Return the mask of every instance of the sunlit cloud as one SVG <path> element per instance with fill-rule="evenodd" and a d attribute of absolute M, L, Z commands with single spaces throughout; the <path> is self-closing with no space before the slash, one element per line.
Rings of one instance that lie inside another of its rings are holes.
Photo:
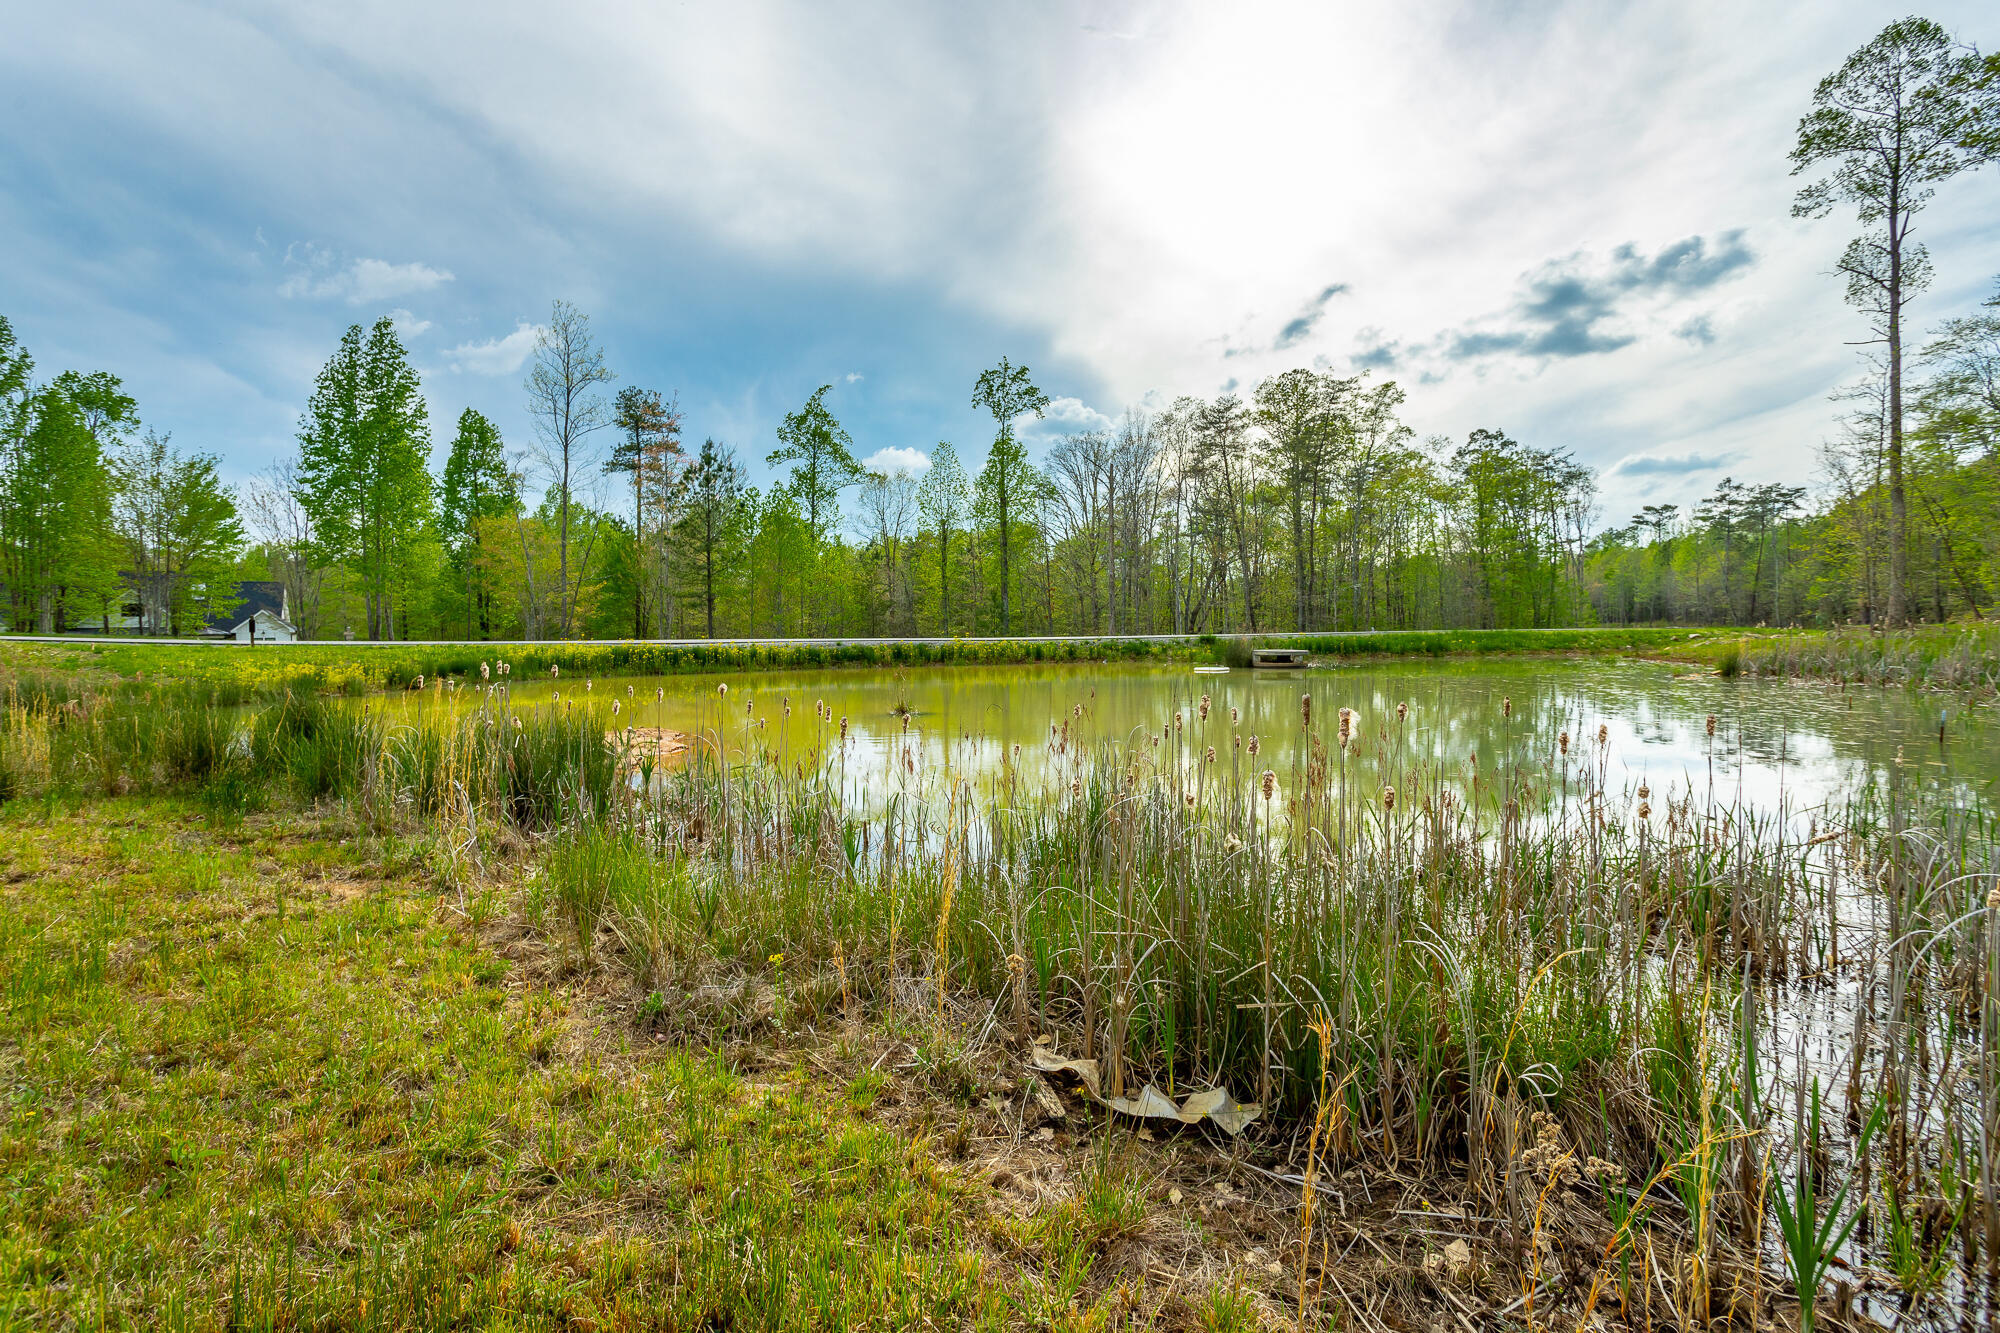
<path fill-rule="evenodd" d="M 481 342 L 469 342 L 447 350 L 444 355 L 451 369 L 478 375 L 504 375 L 519 371 L 532 352 L 541 331 L 540 327 L 522 320 L 511 334 Z"/>

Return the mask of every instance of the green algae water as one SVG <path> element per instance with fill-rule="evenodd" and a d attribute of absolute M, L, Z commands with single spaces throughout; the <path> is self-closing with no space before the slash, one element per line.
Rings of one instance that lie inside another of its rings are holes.
<path fill-rule="evenodd" d="M 1011 768 L 1029 781 L 1052 777 L 1067 756 L 1121 749 L 1201 763 L 1212 746 L 1219 764 L 1250 772 L 1271 769 L 1286 784 L 1312 764 L 1312 738 L 1330 744 L 1342 709 L 1350 709 L 1354 748 L 1445 772 L 1492 773 L 1516 763 L 1586 756 L 1601 767 L 1605 786 L 1697 794 L 1760 811 L 1813 810 L 1890 783 L 1931 788 L 1954 804 L 1983 804 L 2000 778 L 2000 737 L 1989 707 L 1947 695 L 1890 688 L 1710 676 L 1668 663 L 1614 661 L 1487 660 L 1459 663 L 1394 663 L 1298 670 L 1199 670 L 1185 665 L 1071 664 L 1040 666 L 875 668 L 611 678 L 506 678 L 512 705 L 618 705 L 613 727 L 662 728 L 687 734 L 723 755 L 762 756 L 790 764 L 842 762 L 852 785 L 875 785 L 896 766 L 981 780 Z M 398 715 L 475 705 L 482 691 L 469 685 L 441 697 L 435 690 L 400 697 L 389 706 Z"/>

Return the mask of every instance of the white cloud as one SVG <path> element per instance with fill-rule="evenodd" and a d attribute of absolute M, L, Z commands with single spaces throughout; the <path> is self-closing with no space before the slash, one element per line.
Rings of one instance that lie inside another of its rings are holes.
<path fill-rule="evenodd" d="M 405 308 L 398 308 L 389 312 L 389 316 L 400 336 L 406 340 L 419 336 L 433 326 L 432 322 L 418 317 Z"/>
<path fill-rule="evenodd" d="M 930 457 L 919 449 L 891 446 L 882 448 L 862 460 L 863 466 L 872 472 L 891 475 L 897 472 L 920 473 L 928 469 L 931 464 Z"/>
<path fill-rule="evenodd" d="M 1109 430 L 1114 424 L 1112 418 L 1082 402 L 1079 398 L 1072 396 L 1052 398 L 1039 422 L 1031 416 L 1022 419 L 1022 432 L 1056 433 L 1067 434 Z"/>
<path fill-rule="evenodd" d="M 860 381 L 865 377 L 859 372 L 849 372 L 844 378 L 846 383 L 852 384 Z"/>
<path fill-rule="evenodd" d="M 351 305 L 361 305 L 433 290 L 455 279 L 453 274 L 421 262 L 396 263 L 364 257 L 342 266 L 332 253 L 309 242 L 303 245 L 288 247 L 284 262 L 291 272 L 278 289 L 281 296 L 293 299 L 343 299 Z"/>
<path fill-rule="evenodd" d="M 513 332 L 503 337 L 480 342 L 468 342 L 447 350 L 444 354 L 452 370 L 485 375 L 503 375 L 518 371 L 531 353 L 541 331 L 540 326 L 521 320 Z"/>

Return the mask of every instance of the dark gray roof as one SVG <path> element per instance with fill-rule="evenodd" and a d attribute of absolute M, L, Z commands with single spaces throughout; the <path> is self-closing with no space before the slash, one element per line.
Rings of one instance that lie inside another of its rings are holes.
<path fill-rule="evenodd" d="M 207 627 L 213 630 L 231 630 L 261 611 L 282 619 L 284 615 L 285 589 L 281 581 L 243 581 L 236 584 L 236 593 L 242 600 L 239 606 L 224 615 L 209 617 Z"/>

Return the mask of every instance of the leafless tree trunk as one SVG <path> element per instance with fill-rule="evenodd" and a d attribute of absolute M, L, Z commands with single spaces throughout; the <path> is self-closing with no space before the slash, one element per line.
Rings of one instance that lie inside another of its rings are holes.
<path fill-rule="evenodd" d="M 558 583 L 555 632 L 565 639 L 573 634 L 577 593 L 587 571 L 589 544 L 580 551 L 574 580 L 571 574 L 571 517 L 577 477 L 595 478 L 601 469 L 596 458 L 585 455 L 589 436 L 611 422 L 610 412 L 597 387 L 614 379 L 591 335 L 588 318 L 566 301 L 553 302 L 549 324 L 539 331 L 531 369 L 525 383 L 540 449 L 538 459 L 557 496 Z"/>

